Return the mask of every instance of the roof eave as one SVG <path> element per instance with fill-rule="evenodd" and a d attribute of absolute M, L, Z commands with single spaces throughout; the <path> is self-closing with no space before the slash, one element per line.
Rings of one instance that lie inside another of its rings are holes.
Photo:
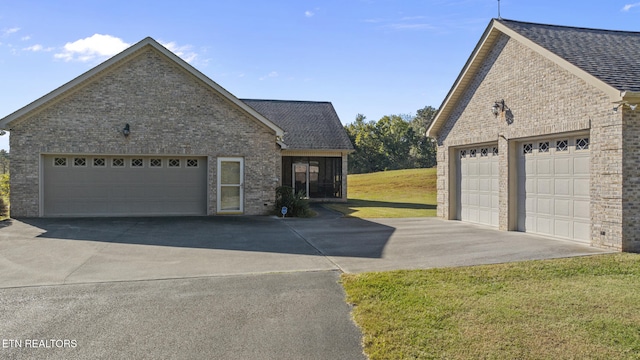
<path fill-rule="evenodd" d="M 492 19 L 483 34 L 480 40 L 474 49 L 454 83 L 443 101 L 426 132 L 427 137 L 435 138 L 442 126 L 442 122 L 449 116 L 453 108 L 453 104 L 456 102 L 462 91 L 466 88 L 467 78 L 473 75 L 468 73 L 474 72 L 474 65 L 481 63 L 484 59 L 488 50 L 493 44 L 498 34 L 494 27 L 496 19 Z"/>

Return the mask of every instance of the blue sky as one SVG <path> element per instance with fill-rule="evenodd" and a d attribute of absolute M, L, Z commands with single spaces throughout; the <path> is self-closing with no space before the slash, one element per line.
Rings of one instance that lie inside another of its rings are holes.
<path fill-rule="evenodd" d="M 54 1 L 0 0 L 0 119 L 71 80 L 130 45 L 150 35 L 239 98 L 332 101 L 343 123 L 351 123 L 359 112 L 372 121 L 389 114 L 411 114 L 425 106 L 439 107 L 487 25 L 498 13 L 498 0 L 306 0 L 124 1 L 58 0 Z M 501 0 L 501 16 L 507 19 L 561 25 L 620 30 L 640 31 L 640 0 L 602 1 Z M 8 135 L 0 137 L 0 148 L 8 149 Z"/>

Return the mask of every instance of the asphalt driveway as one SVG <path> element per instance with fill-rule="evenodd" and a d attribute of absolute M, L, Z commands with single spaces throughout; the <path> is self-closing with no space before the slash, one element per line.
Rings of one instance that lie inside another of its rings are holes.
<path fill-rule="evenodd" d="M 280 219 L 269 217 L 204 217 L 186 218 L 32 219 L 12 220 L 0 224 L 0 358 L 44 358 L 60 359 L 103 358 L 348 359 L 363 358 L 360 332 L 353 323 L 339 281 L 339 272 L 352 272 L 467 265 L 595 254 L 607 252 L 582 244 L 517 233 L 505 233 L 483 227 L 431 218 L 368 220 L 343 218 L 328 210 L 315 219 Z"/>

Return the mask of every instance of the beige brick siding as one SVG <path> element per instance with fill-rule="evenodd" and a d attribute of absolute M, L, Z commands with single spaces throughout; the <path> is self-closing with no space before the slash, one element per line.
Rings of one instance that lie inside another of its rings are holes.
<path fill-rule="evenodd" d="M 590 189 L 591 205 L 590 209 L 592 242 L 595 246 L 623 249 L 633 235 L 622 236 L 622 204 L 622 112 L 614 113 L 612 101 L 605 93 L 527 47 L 505 35 L 501 35 L 438 135 L 438 216 L 449 219 L 455 218 L 455 213 L 449 206 L 451 197 L 455 195 L 455 182 L 450 181 L 451 166 L 456 160 L 449 158 L 457 146 L 491 142 L 498 143 L 500 153 L 499 194 L 499 229 L 504 230 L 515 230 L 517 213 L 514 175 L 517 171 L 515 145 L 519 141 L 531 137 L 551 135 L 557 133 L 590 132 L 590 164 L 591 178 Z M 495 117 L 490 110 L 494 101 L 504 99 L 509 110 L 506 114 L 514 120 L 510 125 L 503 116 Z M 629 214 L 624 219 L 640 227 L 640 217 Z M 639 147 L 637 139 L 640 127 L 629 137 L 636 138 L 635 147 Z M 631 160 L 628 172 L 639 171 Z M 640 200 L 640 193 L 632 192 L 634 196 Z M 631 123 L 638 124 L 637 118 Z"/>
<path fill-rule="evenodd" d="M 620 217 L 620 211 L 622 214 L 622 222 L 623 230 L 622 235 L 624 251 L 640 252 L 640 110 L 632 111 L 625 107 L 623 110 L 623 129 L 622 133 L 623 141 L 623 158 L 622 209 L 616 209 L 616 215 Z"/>
<path fill-rule="evenodd" d="M 270 211 L 275 199 L 274 191 L 281 165 L 280 150 L 275 141 L 275 133 L 255 120 L 189 73 L 151 48 L 145 48 L 134 57 L 114 67 L 107 74 L 99 74 L 86 85 L 27 119 L 12 124 L 10 142 L 12 158 L 11 165 L 11 210 L 14 217 L 39 217 L 40 154 L 136 154 L 140 155 L 163 154 L 208 156 L 209 190 L 208 214 L 216 214 L 216 184 L 217 158 L 224 156 L 243 157 L 245 162 L 245 214 L 263 214 Z M 130 124 L 131 135 L 125 138 L 120 132 L 126 123 Z"/>

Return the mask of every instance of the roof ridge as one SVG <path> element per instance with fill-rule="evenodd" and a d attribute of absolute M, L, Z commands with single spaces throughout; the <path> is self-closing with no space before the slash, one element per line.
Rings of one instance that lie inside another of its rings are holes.
<path fill-rule="evenodd" d="M 560 25 L 541 23 L 530 22 L 514 20 L 502 18 L 498 19 L 496 17 L 495 21 L 506 23 L 505 25 L 508 25 L 508 23 L 514 23 L 519 24 L 541 26 L 548 27 L 569 29 L 578 30 L 597 31 L 602 32 L 619 33 L 636 34 L 640 35 L 640 31 L 617 30 L 594 28 L 574 26 Z"/>
<path fill-rule="evenodd" d="M 279 102 L 286 102 L 291 103 L 295 102 L 302 103 L 326 103 L 331 104 L 331 102 L 329 101 L 322 101 L 302 100 L 292 100 L 272 99 L 254 99 L 240 98 L 241 101 L 250 101 Z"/>

